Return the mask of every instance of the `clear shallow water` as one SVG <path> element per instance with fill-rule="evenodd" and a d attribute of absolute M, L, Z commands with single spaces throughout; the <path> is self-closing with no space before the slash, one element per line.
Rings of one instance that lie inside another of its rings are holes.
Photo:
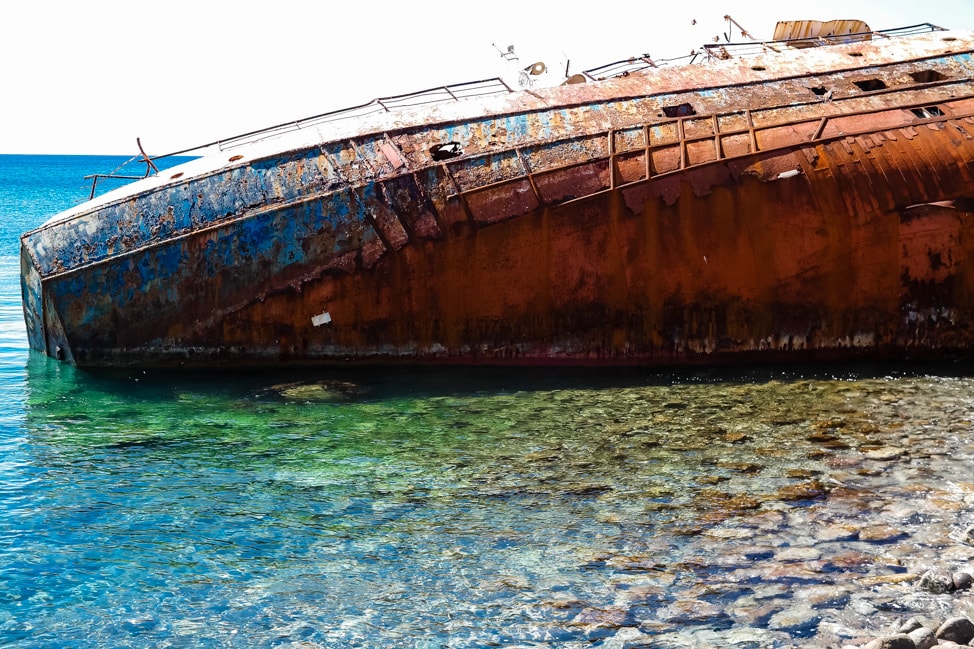
<path fill-rule="evenodd" d="M 832 646 L 912 613 L 935 617 L 968 610 L 965 597 L 919 595 L 911 577 L 934 565 L 963 566 L 974 557 L 960 532 L 974 521 L 974 446 L 970 434 L 974 403 L 967 367 L 755 370 L 689 373 L 487 370 L 192 374 L 83 372 L 26 352 L 18 293 L 17 235 L 75 199 L 81 175 L 114 167 L 83 159 L 0 156 L 4 236 L 0 268 L 0 647 L 623 647 Z"/>

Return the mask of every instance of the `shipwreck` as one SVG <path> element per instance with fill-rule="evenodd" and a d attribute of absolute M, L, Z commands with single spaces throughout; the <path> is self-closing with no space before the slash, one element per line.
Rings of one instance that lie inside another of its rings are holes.
<path fill-rule="evenodd" d="M 866 358 L 942 358 L 968 355 L 974 347 L 974 34 L 926 25 L 877 32 L 856 21 L 778 23 L 774 41 L 706 45 L 689 61 L 664 62 L 640 56 L 570 77 L 547 88 L 532 83 L 544 64 L 525 67 L 519 83 L 485 80 L 384 99 L 210 144 L 200 158 L 140 179 L 55 216 L 21 238 L 22 294 L 29 344 L 45 354 L 81 366 L 180 366 L 379 363 L 654 364 Z"/>

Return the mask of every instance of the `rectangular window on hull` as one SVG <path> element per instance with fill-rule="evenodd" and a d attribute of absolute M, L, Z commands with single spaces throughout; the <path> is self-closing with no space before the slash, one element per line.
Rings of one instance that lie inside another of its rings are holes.
<path fill-rule="evenodd" d="M 665 106 L 661 108 L 666 116 L 672 118 L 689 116 L 697 113 L 689 103 L 685 103 L 673 106 Z"/>
<path fill-rule="evenodd" d="M 922 71 L 912 72 L 910 75 L 916 83 L 928 83 L 945 80 L 947 77 L 941 73 L 935 70 L 924 70 Z"/>
<path fill-rule="evenodd" d="M 878 79 L 869 79 L 867 80 L 856 81 L 853 83 L 862 90 L 867 92 L 872 91 L 881 90 L 887 88 L 886 84 L 882 81 Z"/>
<path fill-rule="evenodd" d="M 943 110 L 936 106 L 928 106 L 924 107 L 911 109 L 911 112 L 917 117 L 923 119 L 927 119 L 929 118 L 943 116 L 944 114 Z"/>

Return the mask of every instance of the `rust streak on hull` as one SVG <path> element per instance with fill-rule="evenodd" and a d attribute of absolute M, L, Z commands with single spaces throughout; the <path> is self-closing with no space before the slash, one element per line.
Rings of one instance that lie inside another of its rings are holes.
<path fill-rule="evenodd" d="M 692 179 L 683 180 L 679 200 L 672 206 L 648 199 L 640 213 L 630 212 L 620 191 L 562 207 L 540 210 L 485 229 L 471 230 L 447 241 L 408 247 L 383 259 L 373 272 L 326 276 L 296 292 L 276 295 L 229 319 L 222 338 L 246 346 L 256 331 L 270 337 L 287 315 L 305 310 L 296 320 L 309 322 L 316 304 L 333 314 L 334 325 L 325 331 L 293 330 L 289 335 L 309 347 L 292 350 L 296 356 L 352 356 L 352 350 L 371 349 L 379 358 L 460 359 L 487 362 L 692 362 L 726 354 L 796 351 L 895 353 L 942 348 L 943 353 L 963 350 L 973 331 L 939 306 L 970 312 L 969 286 L 949 287 L 959 270 L 970 266 L 971 213 L 953 207 L 917 208 L 907 218 L 895 211 L 881 211 L 861 198 L 852 203 L 857 215 L 851 219 L 843 194 L 866 194 L 861 177 L 836 165 L 835 177 L 814 184 L 804 175 L 770 184 L 751 177 L 712 186 L 704 196 L 694 194 Z"/>

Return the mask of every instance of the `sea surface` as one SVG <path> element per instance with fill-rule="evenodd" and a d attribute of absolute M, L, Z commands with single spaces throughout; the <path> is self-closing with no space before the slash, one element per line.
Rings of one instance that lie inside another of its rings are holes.
<path fill-rule="evenodd" d="M 939 366 L 739 367 L 719 371 L 433 370 L 170 373 L 152 371 L 84 372 L 27 350 L 19 296 L 19 234 L 87 198 L 86 174 L 112 171 L 123 158 L 1 155 L 0 160 L 0 647 L 78 649 L 135 647 L 444 648 L 505 647 L 838 647 L 880 633 L 912 614 L 934 622 L 973 608 L 966 593 L 932 595 L 917 587 L 917 577 L 929 568 L 965 569 L 974 557 L 967 532 L 974 520 L 974 383 L 966 362 Z"/>

